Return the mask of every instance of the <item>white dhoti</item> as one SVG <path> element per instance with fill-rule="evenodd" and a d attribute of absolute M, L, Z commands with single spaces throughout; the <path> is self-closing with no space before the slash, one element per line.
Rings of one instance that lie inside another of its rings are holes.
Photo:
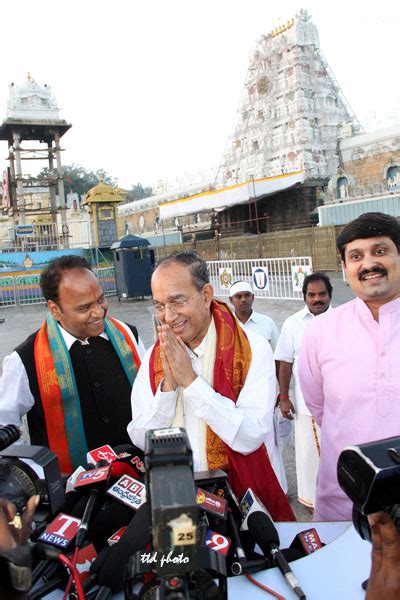
<path fill-rule="evenodd" d="M 319 465 L 320 443 L 320 430 L 313 417 L 306 415 L 296 413 L 295 420 L 295 449 L 297 478 L 298 498 L 299 502 L 308 507 L 314 508 L 316 492 L 316 482 Z"/>

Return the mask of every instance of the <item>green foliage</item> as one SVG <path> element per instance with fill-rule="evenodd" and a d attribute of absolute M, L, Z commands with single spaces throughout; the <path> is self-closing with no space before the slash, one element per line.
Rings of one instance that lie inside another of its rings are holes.
<path fill-rule="evenodd" d="M 118 185 L 118 181 L 107 173 L 104 169 L 99 169 L 96 171 L 90 171 L 81 166 L 76 164 L 63 166 L 65 193 L 67 194 L 71 191 L 78 194 L 80 197 L 87 193 L 88 190 L 99 183 L 99 179 L 102 178 L 106 184 L 114 186 Z M 38 181 L 39 179 L 50 176 L 48 168 L 44 168 L 37 176 Z"/>
<path fill-rule="evenodd" d="M 153 195 L 153 191 L 150 186 L 144 187 L 139 181 L 136 185 L 132 185 L 132 189 L 128 191 L 125 202 L 130 202 L 142 199 Z"/>

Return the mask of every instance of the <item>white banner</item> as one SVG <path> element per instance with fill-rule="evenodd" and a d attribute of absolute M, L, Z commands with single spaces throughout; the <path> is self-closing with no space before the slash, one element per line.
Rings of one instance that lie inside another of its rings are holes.
<path fill-rule="evenodd" d="M 227 207 L 248 202 L 251 199 L 255 199 L 264 195 L 269 195 L 291 187 L 297 184 L 304 182 L 305 176 L 304 170 L 299 172 L 249 181 L 222 189 L 206 192 L 192 196 L 175 200 L 165 203 L 159 205 L 160 215 L 161 220 L 195 213 L 208 210 L 219 209 L 221 210 Z"/>

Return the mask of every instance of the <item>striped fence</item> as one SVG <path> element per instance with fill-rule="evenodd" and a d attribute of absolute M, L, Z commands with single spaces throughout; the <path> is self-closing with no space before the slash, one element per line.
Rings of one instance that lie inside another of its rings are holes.
<path fill-rule="evenodd" d="M 8 307 L 37 304 L 43 304 L 45 300 L 42 294 L 40 286 L 40 274 L 29 274 L 17 276 L 8 276 L 0 277 L 0 307 Z M 114 267 L 108 267 L 95 269 L 94 271 L 102 286 L 106 296 L 116 295 L 115 271 Z"/>
<path fill-rule="evenodd" d="M 302 299 L 302 284 L 305 276 L 312 273 L 312 257 L 287 257 L 285 258 L 273 258 L 242 260 L 233 260 L 211 261 L 207 262 L 210 273 L 210 278 L 216 296 L 228 296 L 231 284 L 239 280 L 247 281 L 252 287 L 256 298 L 282 299 Z M 0 307 L 21 305 L 40 304 L 44 302 L 39 283 L 40 279 L 40 274 L 29 274 L 25 275 L 0 277 Z M 95 268 L 94 271 L 102 286 L 106 296 L 116 295 L 115 267 Z"/>
<path fill-rule="evenodd" d="M 259 298 L 280 299 L 302 299 L 302 284 L 305 277 L 313 272 L 311 257 L 287 257 L 285 258 L 273 258 L 242 260 L 209 261 L 208 265 L 210 273 L 210 278 L 216 296 L 228 296 L 230 287 L 234 282 L 239 280 L 248 282 L 252 287 L 255 297 Z"/>

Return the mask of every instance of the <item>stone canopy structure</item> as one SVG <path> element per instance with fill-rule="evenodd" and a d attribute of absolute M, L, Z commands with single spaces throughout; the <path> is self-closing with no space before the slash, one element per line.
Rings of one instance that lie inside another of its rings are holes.
<path fill-rule="evenodd" d="M 7 104 L 6 117 L 0 127 L 0 139 L 8 142 L 8 157 L 9 161 L 8 182 L 8 202 L 9 216 L 13 218 L 15 224 L 25 224 L 29 209 L 26 205 L 26 198 L 32 188 L 36 186 L 48 188 L 51 201 L 50 213 L 52 222 L 57 222 L 56 213 L 61 210 L 62 221 L 65 222 L 65 202 L 64 183 L 61 160 L 61 152 L 60 139 L 72 126 L 59 116 L 59 110 L 55 101 L 51 94 L 51 88 L 46 84 L 40 85 L 28 74 L 27 81 L 18 86 L 12 82 L 9 86 L 9 98 Z M 48 165 L 48 175 L 39 179 L 23 172 L 23 161 L 46 160 Z M 26 146 L 21 144 L 34 141 L 36 145 L 30 143 Z"/>
<path fill-rule="evenodd" d="M 55 100 L 51 94 L 51 87 L 46 84 L 40 85 L 28 74 L 27 81 L 19 85 L 13 83 L 9 84 L 9 98 L 7 104 L 7 110 L 6 119 L 20 119 L 36 121 L 39 120 L 53 120 L 60 121 L 59 110 Z"/>
<path fill-rule="evenodd" d="M 119 237 L 118 233 L 117 214 L 117 205 L 123 201 L 126 195 L 126 191 L 120 188 L 115 188 L 106 184 L 101 177 L 99 183 L 89 190 L 82 201 L 82 206 L 88 206 L 90 217 L 90 223 L 92 242 L 95 246 L 102 248 L 109 248 Z"/>

